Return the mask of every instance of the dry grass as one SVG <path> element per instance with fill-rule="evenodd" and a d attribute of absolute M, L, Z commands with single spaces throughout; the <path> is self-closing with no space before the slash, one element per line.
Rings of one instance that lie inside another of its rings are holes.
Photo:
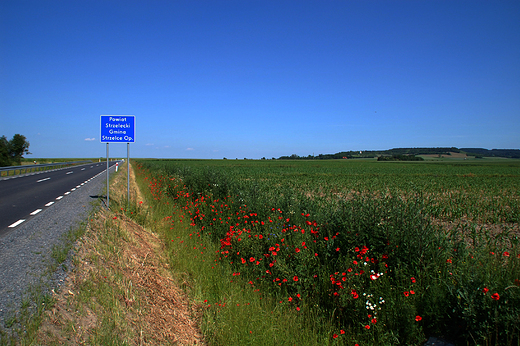
<path fill-rule="evenodd" d="M 101 210 L 91 219 L 85 236 L 79 241 L 75 258 L 76 266 L 69 276 L 62 290 L 55 295 L 56 305 L 47 312 L 47 317 L 40 327 L 37 344 L 46 345 L 61 344 L 72 345 L 103 344 L 95 341 L 107 324 L 115 325 L 108 334 L 114 333 L 113 338 L 121 340 L 131 345 L 188 345 L 203 344 L 203 338 L 196 319 L 196 307 L 192 306 L 187 297 L 172 279 L 164 253 L 164 245 L 157 235 L 122 215 L 105 210 Z M 126 196 L 126 171 L 122 168 L 120 173 L 112 183 L 111 196 Z M 132 197 L 142 201 L 141 195 L 131 170 L 131 191 Z"/>

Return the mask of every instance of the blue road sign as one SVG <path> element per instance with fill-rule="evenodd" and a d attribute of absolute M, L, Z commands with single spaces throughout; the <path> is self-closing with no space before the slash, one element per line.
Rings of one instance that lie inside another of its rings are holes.
<path fill-rule="evenodd" d="M 135 142 L 135 115 L 101 115 L 101 130 L 100 141 L 103 143 L 131 143 Z"/>

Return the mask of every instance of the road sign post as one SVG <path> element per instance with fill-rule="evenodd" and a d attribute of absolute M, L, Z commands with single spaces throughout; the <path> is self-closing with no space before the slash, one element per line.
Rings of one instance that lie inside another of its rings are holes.
<path fill-rule="evenodd" d="M 128 170 L 127 175 L 127 199 L 129 202 L 129 168 L 130 170 L 129 161 L 130 160 L 129 153 L 129 144 L 135 142 L 135 115 L 101 115 L 100 118 L 101 129 L 100 136 L 100 141 L 107 144 L 106 152 L 107 150 L 107 208 L 109 208 L 109 143 L 127 143 L 127 166 Z"/>

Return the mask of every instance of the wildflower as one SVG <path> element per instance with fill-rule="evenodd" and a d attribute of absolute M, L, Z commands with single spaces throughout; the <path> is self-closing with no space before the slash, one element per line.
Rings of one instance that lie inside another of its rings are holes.
<path fill-rule="evenodd" d="M 503 254 L 503 256 L 508 257 L 510 256 L 509 252 L 505 251 Z"/>
<path fill-rule="evenodd" d="M 378 277 L 378 275 L 373 274 L 371 275 L 370 276 L 371 281 L 372 280 L 376 280 Z"/>
<path fill-rule="evenodd" d="M 500 297 L 498 293 L 495 293 L 491 295 L 491 298 L 496 301 L 497 301 L 501 298 Z"/>
<path fill-rule="evenodd" d="M 412 290 L 410 290 L 410 294 L 414 295 L 416 293 Z"/>
<path fill-rule="evenodd" d="M 299 311 L 300 311 L 300 307 L 296 307 L 296 310 Z"/>
<path fill-rule="evenodd" d="M 299 281 L 298 275 L 297 277 L 296 274 L 293 278 L 293 279 L 295 282 Z"/>
<path fill-rule="evenodd" d="M 299 247 L 298 249 L 297 247 L 295 250 L 296 253 L 299 253 L 300 251 Z"/>
<path fill-rule="evenodd" d="M 256 259 L 252 257 L 248 260 L 251 262 L 254 262 L 255 260 Z"/>
<path fill-rule="evenodd" d="M 411 277 L 411 279 L 412 283 L 416 283 L 416 279 L 413 277 Z"/>
<path fill-rule="evenodd" d="M 376 324 L 377 323 L 377 319 L 375 318 L 374 317 L 371 321 L 371 323 Z"/>
<path fill-rule="evenodd" d="M 338 337 L 338 334 L 333 334 L 333 337 L 334 339 Z"/>
<path fill-rule="evenodd" d="M 418 315 L 415 317 L 415 321 L 417 321 L 417 322 L 422 320 L 422 317 Z"/>
<path fill-rule="evenodd" d="M 486 287 L 484 287 L 482 291 L 483 291 L 484 295 L 485 294 L 490 290 Z"/>
<path fill-rule="evenodd" d="M 452 263 L 452 260 L 451 259 L 447 259 L 446 262 L 448 263 Z"/>
<path fill-rule="evenodd" d="M 409 296 L 409 292 L 407 291 L 403 292 L 403 293 L 407 298 Z"/>
<path fill-rule="evenodd" d="M 344 330 L 340 330 L 340 334 L 345 334 L 345 331 Z"/>
<path fill-rule="evenodd" d="M 364 328 L 368 330 L 370 329 L 370 325 L 365 325 Z"/>

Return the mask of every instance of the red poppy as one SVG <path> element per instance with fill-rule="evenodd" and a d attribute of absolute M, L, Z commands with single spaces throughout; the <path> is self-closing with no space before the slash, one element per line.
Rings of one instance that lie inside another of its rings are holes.
<path fill-rule="evenodd" d="M 482 291 L 483 291 L 484 295 L 485 294 L 490 290 L 486 287 L 484 287 Z"/>
<path fill-rule="evenodd" d="M 407 298 L 409 296 L 409 292 L 407 291 L 403 292 L 403 293 Z"/>
<path fill-rule="evenodd" d="M 417 321 L 417 322 L 422 320 L 422 317 L 418 315 L 415 317 L 415 321 Z"/>
<path fill-rule="evenodd" d="M 368 330 L 369 328 L 370 330 L 370 325 L 365 325 L 364 328 Z"/>
<path fill-rule="evenodd" d="M 252 256 L 249 260 L 250 262 L 254 262 L 255 260 Z"/>
<path fill-rule="evenodd" d="M 333 337 L 334 339 L 338 337 L 338 335 L 337 334 L 333 334 Z"/>
<path fill-rule="evenodd" d="M 505 251 L 503 254 L 503 256 L 508 257 L 510 256 L 509 252 Z"/>
<path fill-rule="evenodd" d="M 299 279 L 298 276 L 294 276 L 293 279 L 296 283 Z"/>
<path fill-rule="evenodd" d="M 416 279 L 413 277 L 411 277 L 411 279 L 412 283 L 416 283 Z"/>
<path fill-rule="evenodd" d="M 500 297 L 498 293 L 495 293 L 491 295 L 491 298 L 496 301 L 497 301 L 501 298 Z"/>
<path fill-rule="evenodd" d="M 377 319 L 375 318 L 374 318 L 370 321 L 374 324 L 377 323 Z"/>

